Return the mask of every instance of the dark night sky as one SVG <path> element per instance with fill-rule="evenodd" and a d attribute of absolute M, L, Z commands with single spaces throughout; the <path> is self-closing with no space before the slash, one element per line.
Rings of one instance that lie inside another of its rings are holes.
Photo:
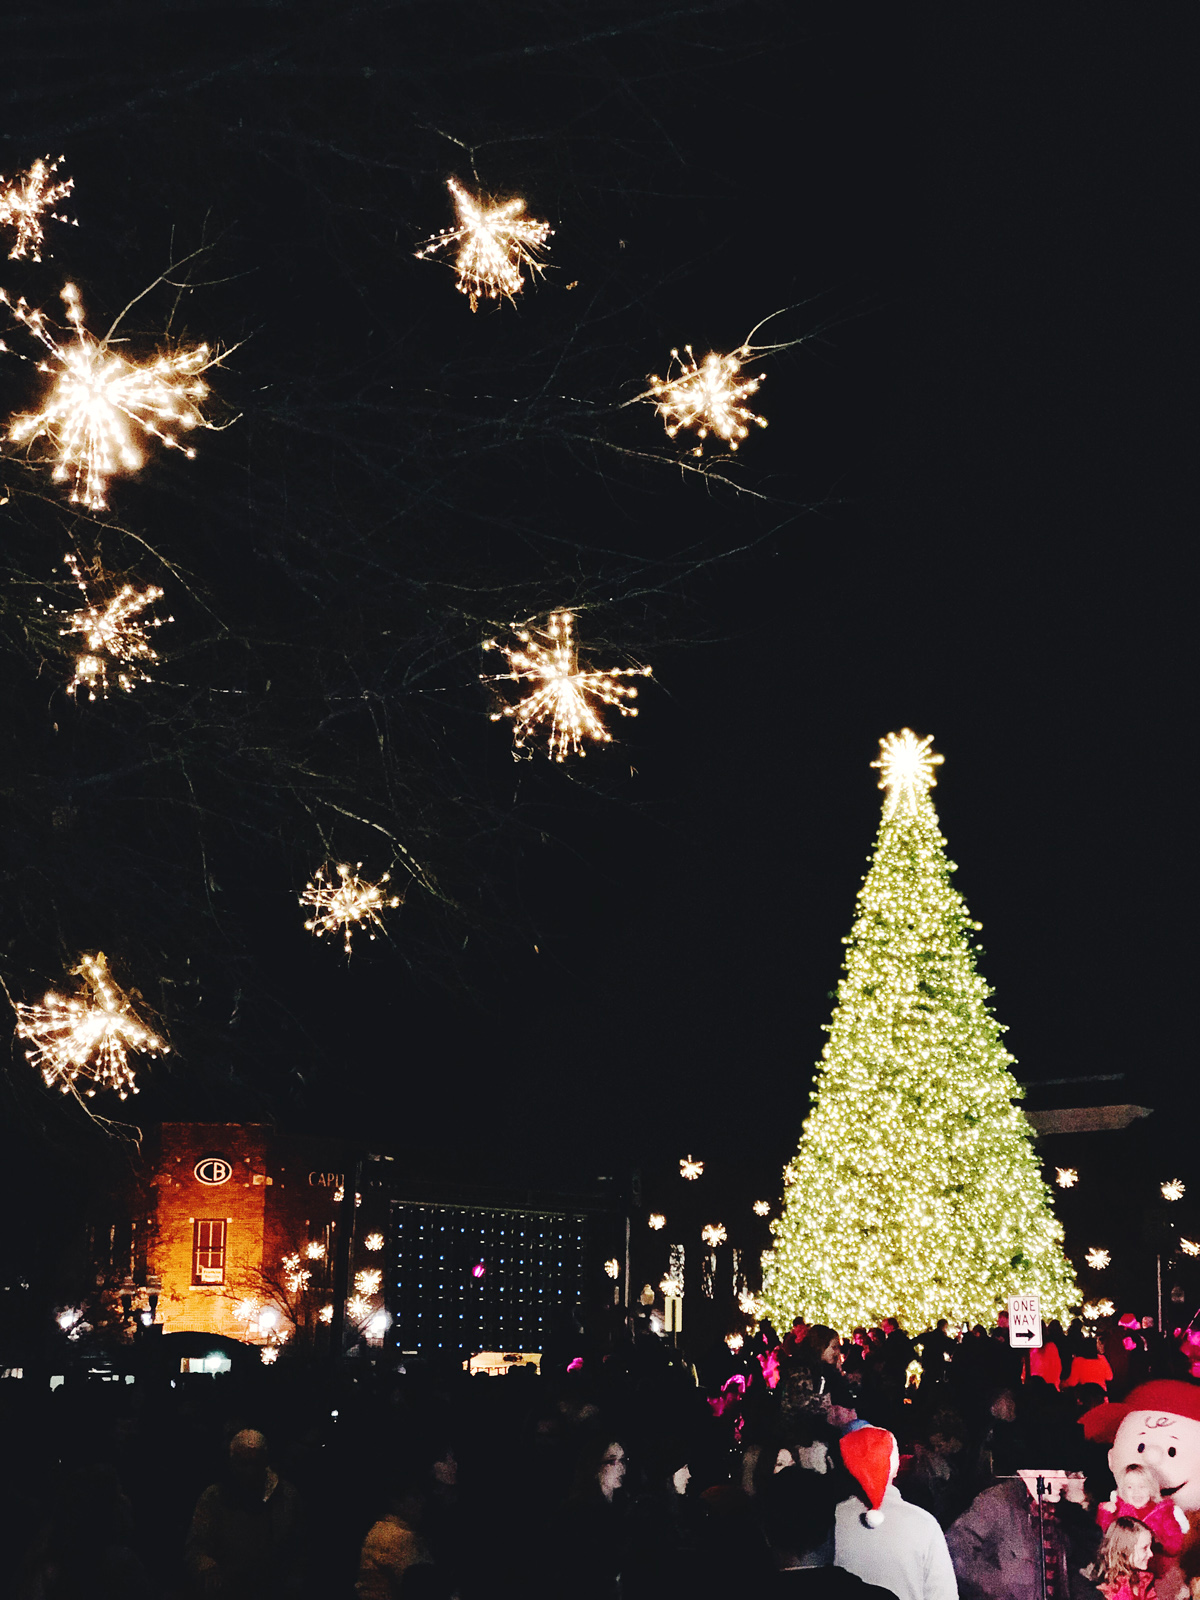
<path fill-rule="evenodd" d="M 412 50 L 428 62 L 442 116 L 454 116 L 454 45 L 464 18 L 490 16 L 492 55 L 458 86 L 464 97 L 492 89 L 497 120 L 540 146 L 566 133 L 571 179 L 543 197 L 563 274 L 622 288 L 599 364 L 638 375 L 673 343 L 732 344 L 777 305 L 805 344 L 764 363 L 767 433 L 746 441 L 738 476 L 776 501 L 754 504 L 664 469 L 630 481 L 613 462 L 555 459 L 530 514 L 630 550 L 681 548 L 695 528 L 745 552 L 690 576 L 665 609 L 629 602 L 605 628 L 657 670 L 619 744 L 572 770 L 509 764 L 480 706 L 462 735 L 496 794 L 518 794 L 527 842 L 497 860 L 494 916 L 422 960 L 403 936 L 342 963 L 304 941 L 285 876 L 264 868 L 253 981 L 290 1008 L 305 1080 L 263 1097 L 190 1076 L 188 1045 L 139 1110 L 222 1117 L 260 1108 L 292 1121 L 459 1152 L 502 1147 L 527 1166 L 568 1159 L 588 1171 L 667 1162 L 690 1149 L 769 1185 L 795 1143 L 879 807 L 870 764 L 880 734 L 905 725 L 933 734 L 946 759 L 935 798 L 968 904 L 984 926 L 983 966 L 1023 1078 L 1126 1072 L 1115 1096 L 1158 1106 L 1163 1141 L 1190 1160 L 1194 737 L 1190 721 L 1191 477 L 1194 413 L 1182 403 L 1193 298 L 1178 45 L 1165 18 L 1020 17 L 946 7 L 886 26 L 869 10 L 782 5 L 672 6 L 514 7 L 511 35 L 490 8 L 354 7 L 344 24 L 383 77 Z M 135 7 L 113 8 L 128 27 L 94 35 L 98 124 L 67 143 L 62 97 L 7 92 L 0 168 L 61 141 L 77 174 L 80 222 L 94 213 L 81 175 L 110 161 L 113 127 L 129 162 L 156 160 L 157 102 L 119 109 L 180 66 Z M 404 230 L 392 256 L 365 253 L 351 321 L 394 294 L 452 339 L 549 340 L 538 314 L 560 287 L 473 321 L 443 275 L 407 260 Z M 247 394 L 283 332 L 331 314 L 313 301 L 315 266 L 272 280 L 266 246 L 216 304 L 259 332 L 232 360 Z M 199 63 L 319 28 L 314 7 L 167 7 Z M 185 91 L 175 87 L 172 157 L 252 257 L 259 235 L 226 194 L 236 137 L 205 157 Z M 404 193 L 405 230 L 439 221 L 446 151 L 398 105 L 392 153 L 420 175 Z M 349 93 L 344 142 L 379 153 L 381 128 Z M 253 73 L 224 86 L 221 106 L 263 116 Z M 58 46 L 33 30 L 28 71 L 34 82 Z M 304 75 L 272 94 L 303 125 Z M 568 120 L 581 81 L 605 86 L 582 121 Z M 351 347 L 321 331 L 332 385 Z M 612 37 L 556 53 L 568 26 Z M 537 452 L 518 461 L 507 492 L 525 492 Z M 541 170 L 517 142 L 515 182 Z M 489 152 L 487 175 L 499 185 L 504 153 Z M 286 184 L 304 163 L 281 147 Z M 644 141 L 660 138 L 641 187 Z M 171 213 L 156 166 L 158 218 Z"/>

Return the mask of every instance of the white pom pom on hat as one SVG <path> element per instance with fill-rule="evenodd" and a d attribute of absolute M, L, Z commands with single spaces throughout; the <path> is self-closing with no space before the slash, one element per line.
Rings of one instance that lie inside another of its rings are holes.
<path fill-rule="evenodd" d="M 859 1485 L 868 1503 L 868 1509 L 863 1513 L 862 1520 L 866 1526 L 877 1529 L 883 1522 L 882 1500 L 895 1472 L 897 1453 L 896 1441 L 889 1431 L 873 1427 L 863 1427 L 844 1435 L 838 1442 L 843 1462 Z"/>

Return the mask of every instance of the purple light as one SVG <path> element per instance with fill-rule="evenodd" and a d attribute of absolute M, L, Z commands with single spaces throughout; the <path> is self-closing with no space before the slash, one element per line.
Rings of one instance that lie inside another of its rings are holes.
<path fill-rule="evenodd" d="M 486 1269 L 484 1262 L 480 1261 L 475 1264 L 471 1270 L 471 1274 L 474 1279 L 480 1280 L 485 1276 Z"/>

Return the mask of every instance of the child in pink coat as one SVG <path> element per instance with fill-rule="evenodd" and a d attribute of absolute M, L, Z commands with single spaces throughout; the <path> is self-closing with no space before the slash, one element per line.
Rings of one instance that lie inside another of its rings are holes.
<path fill-rule="evenodd" d="M 1135 1518 L 1120 1515 L 1108 1524 L 1097 1560 L 1085 1575 L 1095 1583 L 1107 1600 L 1156 1600 L 1154 1579 L 1150 1569 L 1152 1538 L 1149 1528 Z"/>
<path fill-rule="evenodd" d="M 1186 1514 L 1169 1499 L 1160 1498 L 1157 1485 L 1151 1475 L 1140 1465 L 1132 1464 L 1122 1472 L 1119 1485 L 1107 1503 L 1097 1509 L 1097 1521 L 1105 1532 L 1117 1519 L 1133 1519 L 1149 1530 L 1153 1543 L 1150 1571 L 1154 1577 L 1161 1578 L 1179 1554 L 1188 1525 Z"/>

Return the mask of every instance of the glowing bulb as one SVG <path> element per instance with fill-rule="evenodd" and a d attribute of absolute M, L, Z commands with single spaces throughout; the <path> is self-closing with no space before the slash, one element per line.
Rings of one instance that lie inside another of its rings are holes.
<path fill-rule="evenodd" d="M 615 1258 L 610 1258 L 604 1262 L 604 1271 L 611 1279 L 615 1280 L 619 1277 L 620 1271 L 619 1261 Z"/>
<path fill-rule="evenodd" d="M 689 1180 L 697 1180 L 704 1172 L 704 1162 L 693 1159 L 690 1155 L 680 1160 L 680 1174 L 682 1178 Z"/>
<path fill-rule="evenodd" d="M 258 1320 L 260 1329 L 268 1331 L 278 1326 L 280 1319 L 280 1314 L 274 1306 L 266 1306 L 259 1314 Z"/>
<path fill-rule="evenodd" d="M 1163 1198 L 1168 1201 L 1177 1201 L 1181 1199 L 1186 1191 L 1186 1185 L 1179 1179 L 1172 1179 L 1161 1184 L 1160 1189 Z"/>
<path fill-rule="evenodd" d="M 1108 1251 L 1100 1248 L 1091 1248 L 1086 1255 L 1086 1262 L 1089 1267 L 1096 1270 L 1102 1270 L 1110 1264 L 1111 1256 Z"/>
<path fill-rule="evenodd" d="M 880 740 L 880 758 L 870 764 L 882 771 L 878 787 L 887 791 L 884 809 L 884 819 L 892 817 L 898 809 L 913 812 L 921 800 L 936 783 L 933 769 L 944 762 L 943 755 L 931 753 L 932 735 L 920 739 L 906 727 L 898 734 L 891 733 Z"/>
<path fill-rule="evenodd" d="M 768 1216 L 770 1212 L 770 1202 L 766 1200 L 759 1200 L 754 1203 L 753 1208 L 754 1214 L 760 1217 Z"/>
<path fill-rule="evenodd" d="M 1068 1189 L 1074 1187 L 1078 1181 L 1078 1174 L 1075 1168 L 1056 1167 L 1056 1184 L 1061 1188 Z"/>
<path fill-rule="evenodd" d="M 702 1240 L 713 1249 L 727 1241 L 727 1233 L 723 1224 L 717 1223 L 704 1226 L 701 1233 Z"/>
<path fill-rule="evenodd" d="M 368 1335 L 374 1338 L 382 1338 L 391 1324 L 391 1319 L 387 1311 L 379 1311 L 369 1319 L 365 1328 Z"/>
<path fill-rule="evenodd" d="M 384 1246 L 384 1237 L 382 1233 L 378 1232 L 372 1232 L 366 1236 L 363 1242 L 365 1249 L 372 1252 L 381 1250 Z"/>
<path fill-rule="evenodd" d="M 354 1281 L 356 1291 L 361 1294 L 369 1296 L 377 1293 L 381 1287 L 382 1275 L 380 1269 L 365 1269 L 356 1272 Z"/>
<path fill-rule="evenodd" d="M 50 209 L 72 192 L 75 180 L 69 179 L 53 183 L 48 181 L 58 168 L 64 158 L 52 163 L 48 156 L 35 161 L 26 172 L 17 173 L 11 181 L 0 175 L 0 227 L 8 226 L 16 228 L 16 239 L 7 259 L 13 260 L 28 256 L 35 261 L 41 261 L 40 251 L 44 241 L 44 220 L 54 220 L 66 223 L 69 219 Z"/>
<path fill-rule="evenodd" d="M 135 1013 L 132 1000 L 113 981 L 103 952 L 83 956 L 71 973 L 84 979 L 81 991 L 65 998 L 52 992 L 38 1005 L 16 1002 L 17 1036 L 31 1042 L 26 1058 L 41 1071 L 45 1083 L 77 1094 L 79 1082 L 96 1086 L 83 1089 L 90 1098 L 98 1087 L 114 1089 L 122 1100 L 138 1090 L 129 1060 L 129 1051 L 155 1056 L 168 1053 L 168 1047 L 146 1028 Z"/>
<path fill-rule="evenodd" d="M 615 707 L 621 716 L 637 717 L 638 709 L 623 703 L 637 697 L 637 688 L 618 682 L 623 677 L 650 675 L 650 667 L 580 671 L 573 633 L 573 616 L 565 612 L 551 614 L 541 641 L 525 629 L 514 629 L 520 647 L 499 646 L 495 640 L 485 641 L 484 649 L 500 649 L 512 670 L 495 676 L 480 675 L 483 683 L 526 682 L 535 685 L 532 693 L 492 714 L 490 720 L 513 719 L 514 745 L 519 751 L 542 727 L 548 731 L 549 755 L 560 763 L 570 754 L 586 754 L 584 740 L 608 743 L 613 740 L 592 702 Z"/>
<path fill-rule="evenodd" d="M 730 1351 L 736 1353 L 742 1349 L 744 1342 L 744 1338 L 742 1334 L 737 1332 L 725 1335 L 725 1342 Z"/>
<path fill-rule="evenodd" d="M 652 374 L 647 380 L 658 412 L 663 419 L 668 437 L 674 439 L 681 430 L 693 431 L 700 442 L 690 453 L 699 457 L 711 432 L 735 452 L 749 431 L 748 423 L 766 427 L 766 420 L 750 411 L 742 402 L 757 391 L 765 375 L 752 378 L 741 377 L 742 362 L 752 353 L 746 346 L 728 355 L 709 354 L 697 365 L 691 345 L 685 347 L 686 360 L 676 348 L 671 350 L 672 362 L 664 379 Z"/>
<path fill-rule="evenodd" d="M 279 1352 L 278 1347 L 272 1346 L 268 1346 L 260 1349 L 260 1358 L 263 1364 L 269 1365 L 277 1363 Z"/>
<path fill-rule="evenodd" d="M 78 1308 L 66 1308 L 57 1315 L 56 1321 L 61 1330 L 68 1331 L 81 1319 L 82 1313 Z"/>
<path fill-rule="evenodd" d="M 660 1231 L 665 1225 L 665 1215 L 660 1213 L 655 1212 L 650 1214 L 648 1218 L 648 1225 L 652 1231 Z"/>
<path fill-rule="evenodd" d="M 1083 1306 L 1083 1315 L 1086 1319 L 1093 1321 L 1112 1315 L 1115 1309 L 1113 1302 L 1107 1298 L 1094 1301 L 1086 1302 Z"/>
<path fill-rule="evenodd" d="M 540 275 L 546 268 L 537 255 L 553 232 L 547 223 L 524 216 L 524 199 L 515 199 L 500 205 L 490 205 L 465 191 L 453 178 L 446 180 L 458 213 L 458 226 L 443 230 L 420 246 L 415 257 L 422 260 L 453 246 L 458 246 L 454 264 L 457 275 L 457 288 L 468 296 L 471 310 L 476 311 L 480 298 L 512 298 L 524 287 L 523 268 Z"/>
<path fill-rule="evenodd" d="M 198 409 L 209 391 L 201 375 L 220 361 L 205 344 L 136 362 L 86 331 L 76 286 L 68 283 L 61 292 L 75 340 L 61 346 L 50 331 L 42 312 L 30 309 L 23 298 L 13 303 L 0 288 L 0 301 L 48 351 L 38 369 L 55 377 L 41 410 L 13 417 L 8 436 L 12 442 L 30 444 L 45 436 L 54 455 L 54 480 L 72 483 L 70 499 L 92 510 L 105 509 L 109 478 L 138 471 L 144 463 L 138 437 L 152 438 L 193 458 L 195 450 L 180 443 L 176 432 L 211 426 Z"/>
<path fill-rule="evenodd" d="M 258 1317 L 259 1303 L 254 1298 L 245 1298 L 234 1307 L 233 1312 L 235 1319 L 248 1322 L 254 1321 Z"/>
<path fill-rule="evenodd" d="M 375 928 L 383 930 L 384 924 L 379 914 L 382 909 L 395 908 L 400 904 L 400 896 L 384 896 L 383 885 L 389 882 L 390 874 L 385 872 L 378 884 L 359 879 L 356 870 L 363 865 L 359 861 L 353 870 L 348 864 L 339 864 L 336 869 L 339 880 L 335 885 L 325 866 L 319 867 L 300 897 L 300 904 L 313 906 L 315 915 L 304 923 L 306 930 L 314 932 L 318 938 L 327 932 L 343 931 L 345 953 L 350 956 L 352 934 L 360 926 L 365 927 L 371 940 L 376 939 Z"/>
<path fill-rule="evenodd" d="M 324 1244 L 316 1241 L 311 1241 L 306 1244 L 305 1251 L 305 1255 L 307 1259 L 316 1261 L 323 1260 L 326 1255 L 326 1248 Z"/>

